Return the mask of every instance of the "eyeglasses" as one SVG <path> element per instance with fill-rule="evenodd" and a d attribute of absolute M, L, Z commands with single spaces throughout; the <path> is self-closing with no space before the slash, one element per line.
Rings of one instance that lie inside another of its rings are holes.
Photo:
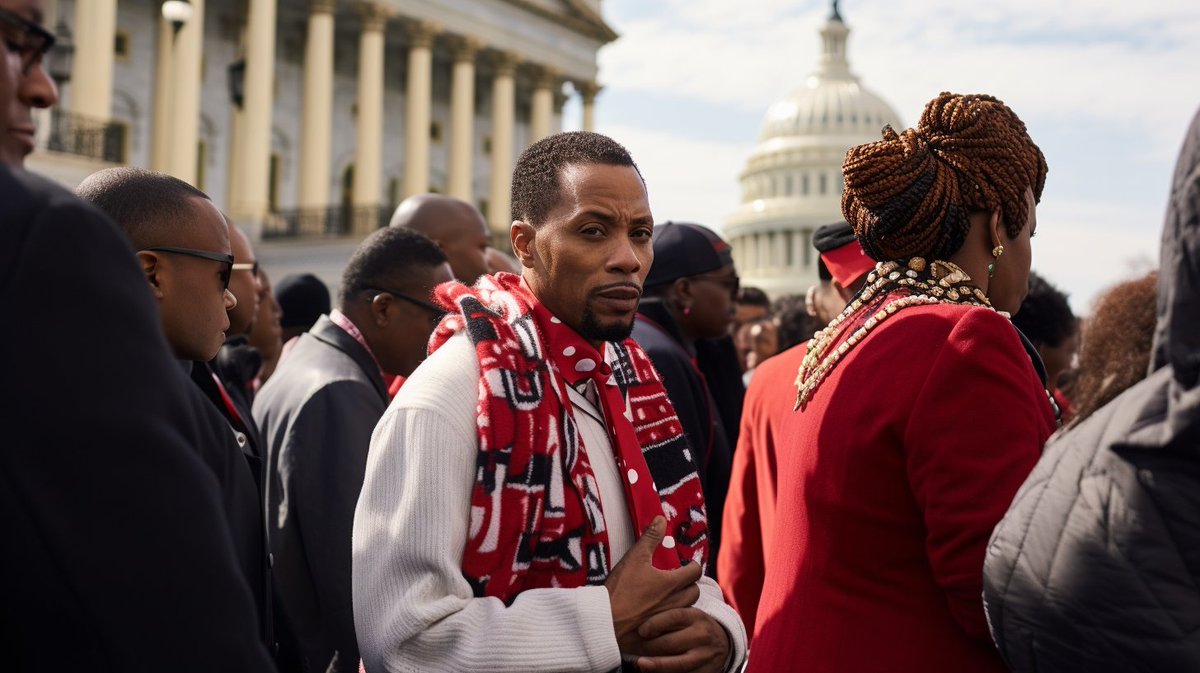
<path fill-rule="evenodd" d="M 220 275 L 221 287 L 222 291 L 227 290 L 232 271 L 237 266 L 232 255 L 202 250 L 169 246 L 155 246 L 142 249 L 143 251 L 171 253 L 219 262 L 227 265 Z"/>
<path fill-rule="evenodd" d="M 232 266 L 232 270 L 247 270 L 251 271 L 254 277 L 258 277 L 259 271 L 259 263 L 257 259 L 251 263 L 234 263 Z"/>
<path fill-rule="evenodd" d="M 0 25 L 7 26 L 9 30 L 4 31 L 4 44 L 9 51 L 18 54 L 22 61 L 22 74 L 28 74 L 31 69 L 41 62 L 44 56 L 54 46 L 56 39 L 54 35 L 36 23 L 8 10 L 0 9 Z"/>
<path fill-rule="evenodd" d="M 372 291 L 376 292 L 376 296 L 383 293 L 389 294 L 396 298 L 403 300 L 429 311 L 438 321 L 449 312 L 440 306 L 411 296 L 405 293 L 383 288 L 368 288 Z"/>
<path fill-rule="evenodd" d="M 692 280 L 706 280 L 717 284 L 730 292 L 732 296 L 736 297 L 740 289 L 740 278 L 736 275 L 725 275 L 701 274 L 691 277 Z"/>

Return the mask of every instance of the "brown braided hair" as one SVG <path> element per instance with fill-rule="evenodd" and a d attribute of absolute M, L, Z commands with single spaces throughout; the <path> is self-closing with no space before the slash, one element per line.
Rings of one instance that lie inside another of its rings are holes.
<path fill-rule="evenodd" d="M 1024 191 L 1030 187 L 1039 202 L 1047 173 L 1046 158 L 1028 134 L 1025 125 L 1006 104 L 987 94 L 963 95 L 943 92 L 926 106 L 917 127 L 898 134 L 890 125 L 883 128 L 883 140 L 850 148 L 843 164 L 844 186 L 841 209 L 867 254 L 879 262 L 917 257 L 947 259 L 961 248 L 970 226 L 969 217 L 972 212 L 1001 210 L 1007 234 L 1016 237 L 1029 217 Z"/>

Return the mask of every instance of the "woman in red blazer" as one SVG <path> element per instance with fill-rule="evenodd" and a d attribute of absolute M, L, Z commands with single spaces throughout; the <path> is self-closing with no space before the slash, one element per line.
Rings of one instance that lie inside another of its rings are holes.
<path fill-rule="evenodd" d="M 1005 670 L 988 634 L 981 600 L 983 559 L 987 540 L 1057 424 L 1047 394 L 1007 312 L 1018 309 L 1027 289 L 1036 208 L 1046 176 L 1046 160 L 1012 110 L 991 96 L 942 94 L 927 105 L 917 128 L 900 134 L 885 126 L 882 141 L 850 149 L 844 164 L 843 212 L 866 252 L 880 263 L 846 310 L 813 338 L 799 373 L 797 409 L 780 430 L 788 461 L 780 464 L 778 507 L 748 671 L 753 673 L 796 670 L 849 673 Z"/>

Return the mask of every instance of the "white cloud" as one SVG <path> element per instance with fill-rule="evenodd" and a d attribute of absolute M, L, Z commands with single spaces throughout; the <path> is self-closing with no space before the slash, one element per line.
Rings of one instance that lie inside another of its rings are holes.
<path fill-rule="evenodd" d="M 601 119 L 599 131 L 619 140 L 630 152 L 646 180 L 653 214 L 659 223 L 669 220 L 694 222 L 718 229 L 725 217 L 736 205 L 736 201 L 730 201 L 731 185 L 736 187 L 738 174 L 750 149 L 732 144 L 691 139 L 669 133 L 619 125 L 605 125 Z"/>

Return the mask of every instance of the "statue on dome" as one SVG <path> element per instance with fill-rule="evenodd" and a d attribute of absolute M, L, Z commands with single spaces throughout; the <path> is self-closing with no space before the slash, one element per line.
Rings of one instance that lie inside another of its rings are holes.
<path fill-rule="evenodd" d="M 839 4 L 840 0 L 832 0 L 832 11 L 830 16 L 830 20 L 834 20 L 841 21 L 843 20 L 840 14 L 839 8 Z"/>

